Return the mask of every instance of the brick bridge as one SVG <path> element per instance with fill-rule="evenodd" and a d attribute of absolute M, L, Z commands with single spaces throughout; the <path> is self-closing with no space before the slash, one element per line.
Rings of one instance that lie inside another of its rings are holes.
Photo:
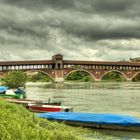
<path fill-rule="evenodd" d="M 13 70 L 22 70 L 26 72 L 31 71 L 38 71 L 48 75 L 54 82 L 63 82 L 66 77 L 71 73 L 74 71 L 84 71 L 90 74 L 94 81 L 100 81 L 104 75 L 112 71 L 115 71 L 120 73 L 124 76 L 127 81 L 131 81 L 134 77 L 140 73 L 140 62 L 126 61 L 79 61 L 67 60 L 63 60 L 63 56 L 61 54 L 57 54 L 53 56 L 52 55 L 52 60 L 28 61 L 10 61 L 0 62 L 0 74 L 1 76 L 5 74 L 7 72 Z"/>

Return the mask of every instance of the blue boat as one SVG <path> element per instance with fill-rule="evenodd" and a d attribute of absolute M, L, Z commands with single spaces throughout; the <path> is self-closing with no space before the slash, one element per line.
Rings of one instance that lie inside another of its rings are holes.
<path fill-rule="evenodd" d="M 87 113 L 69 112 L 52 112 L 50 113 L 43 113 L 37 114 L 38 117 L 45 118 L 49 120 L 57 121 L 60 122 L 64 122 L 66 124 L 76 126 L 88 127 L 92 128 L 107 129 L 121 130 L 132 131 L 140 131 L 140 119 L 130 116 L 125 115 L 109 114 L 105 114 L 91 113 Z"/>
<path fill-rule="evenodd" d="M 25 91 L 23 89 L 19 88 L 18 88 L 13 92 L 16 94 L 25 94 Z"/>
<path fill-rule="evenodd" d="M 8 88 L 9 87 L 4 86 L 0 86 L 0 94 L 5 94 L 5 93 Z"/>

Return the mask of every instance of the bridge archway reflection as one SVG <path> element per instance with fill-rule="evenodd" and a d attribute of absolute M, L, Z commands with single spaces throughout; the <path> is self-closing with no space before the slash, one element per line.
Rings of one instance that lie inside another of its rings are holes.
<path fill-rule="evenodd" d="M 102 76 L 100 80 L 101 80 L 104 81 L 102 80 L 107 81 L 127 81 L 127 77 L 126 76 L 123 72 L 115 70 L 111 70 L 106 72 L 102 75 Z"/>
<path fill-rule="evenodd" d="M 95 81 L 95 76 L 94 78 L 93 74 L 86 70 L 80 69 L 75 69 L 77 70 L 73 70 L 68 73 L 64 78 L 66 80 L 72 80 L 79 81 L 82 82 L 80 81 L 84 82 L 91 81 L 89 82 Z"/>

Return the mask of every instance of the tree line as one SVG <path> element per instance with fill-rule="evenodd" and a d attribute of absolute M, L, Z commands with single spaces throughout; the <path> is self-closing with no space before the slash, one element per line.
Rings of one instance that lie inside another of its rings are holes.
<path fill-rule="evenodd" d="M 24 87 L 26 82 L 50 82 L 51 80 L 48 76 L 40 72 L 36 72 L 38 73 L 32 75 L 28 75 L 22 71 L 10 71 L 12 72 L 8 72 L 2 79 L 1 77 L 1 81 L 2 85 L 9 86 L 7 87 L 13 88 Z M 90 82 L 94 81 L 92 77 L 87 73 L 83 71 L 74 71 L 76 72 L 72 72 L 66 79 L 66 81 L 70 81 L 83 82 Z M 105 75 L 102 79 L 102 81 L 114 81 L 119 82 L 126 81 L 122 74 L 121 74 L 117 72 L 109 72 L 109 73 Z M 133 77 L 133 81 L 138 82 L 136 81 L 140 81 L 140 74 L 138 74 L 134 79 Z"/>

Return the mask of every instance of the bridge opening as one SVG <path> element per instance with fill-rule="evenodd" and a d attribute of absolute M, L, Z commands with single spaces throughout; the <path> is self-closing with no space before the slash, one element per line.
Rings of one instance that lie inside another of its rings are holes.
<path fill-rule="evenodd" d="M 58 69 L 62 68 L 60 67 L 61 65 L 59 62 L 58 65 Z"/>
<path fill-rule="evenodd" d="M 85 71 L 81 71 L 75 70 L 77 71 L 73 71 L 68 74 L 65 78 L 66 81 L 70 81 L 83 82 L 92 82 L 93 81 L 93 77 L 87 72 Z"/>
<path fill-rule="evenodd" d="M 126 81 L 126 79 L 122 73 L 117 71 L 109 71 L 111 72 L 107 72 L 102 78 L 101 81 L 108 81 L 121 82 L 122 80 L 122 82 Z"/>
<path fill-rule="evenodd" d="M 135 82 L 140 82 L 140 73 L 137 73 L 139 74 L 135 74 L 137 75 L 133 77 L 132 81 Z"/>
<path fill-rule="evenodd" d="M 26 81 L 33 82 L 52 82 L 53 80 L 46 74 L 42 72 L 38 71 L 27 71 L 26 74 L 27 74 L 27 78 L 28 80 Z"/>

